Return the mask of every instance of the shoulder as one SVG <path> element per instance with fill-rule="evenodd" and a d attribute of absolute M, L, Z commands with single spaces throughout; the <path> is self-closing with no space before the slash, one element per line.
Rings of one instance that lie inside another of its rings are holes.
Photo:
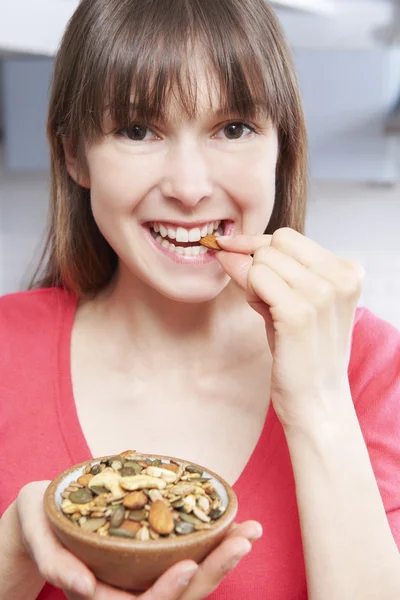
<path fill-rule="evenodd" d="M 13 349 L 45 342 L 58 326 L 68 309 L 72 310 L 76 304 L 76 298 L 68 292 L 59 288 L 47 288 L 10 294 L 0 297 L 0 356 L 9 355 Z"/>
<path fill-rule="evenodd" d="M 14 293 L 6 295 L 0 297 L 0 324 L 4 327 L 8 326 L 13 328 L 20 323 L 25 326 L 30 324 L 34 325 L 35 320 L 49 320 L 59 313 L 60 310 L 65 309 L 70 305 L 76 301 L 70 293 L 60 288 L 47 288 Z"/>

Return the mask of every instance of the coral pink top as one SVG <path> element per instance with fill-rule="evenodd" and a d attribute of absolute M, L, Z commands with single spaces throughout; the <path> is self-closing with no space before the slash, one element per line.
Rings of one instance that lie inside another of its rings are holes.
<path fill-rule="evenodd" d="M 21 487 L 31 481 L 50 479 L 72 465 L 92 458 L 78 419 L 72 391 L 70 368 L 70 341 L 77 301 L 75 297 L 62 289 L 53 288 L 14 294 L 0 298 L 0 515 L 16 497 Z M 238 521 L 257 519 L 264 525 L 264 537 L 254 545 L 253 550 L 210 597 L 214 600 L 305 600 L 307 596 L 305 573 L 293 475 L 285 438 L 279 422 L 271 406 L 262 433 L 252 456 L 234 487 L 239 500 Z M 400 333 L 389 324 L 379 319 L 366 309 L 359 308 L 355 319 L 349 375 L 354 402 L 393 534 L 400 548 Z M 40 600 L 61 600 L 65 597 L 61 591 L 47 584 L 39 596 Z"/>

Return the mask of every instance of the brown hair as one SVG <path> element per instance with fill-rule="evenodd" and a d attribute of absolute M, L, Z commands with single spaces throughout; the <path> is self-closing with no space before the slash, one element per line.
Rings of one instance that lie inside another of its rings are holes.
<path fill-rule="evenodd" d="M 266 112 L 278 130 L 279 154 L 276 172 L 276 194 L 274 208 L 266 233 L 287 226 L 303 233 L 306 207 L 307 157 L 305 125 L 298 88 L 291 57 L 280 26 L 272 9 L 265 0 L 82 0 L 67 27 L 55 61 L 47 127 L 51 153 L 51 202 L 49 232 L 41 263 L 43 270 L 39 280 L 40 266 L 35 277 L 41 287 L 60 285 L 80 295 L 98 291 L 110 281 L 119 262 L 114 251 L 99 231 L 91 211 L 89 190 L 77 184 L 68 174 L 63 144 L 66 139 L 78 161 L 78 168 L 85 173 L 84 145 L 93 143 L 102 136 L 105 108 L 120 129 L 130 124 L 133 101 L 136 115 L 150 121 L 165 117 L 169 94 L 173 93 L 189 117 L 196 115 L 196 87 L 191 78 L 188 57 L 196 45 L 212 64 L 220 86 L 220 95 L 226 109 L 248 119 L 260 110 Z"/>

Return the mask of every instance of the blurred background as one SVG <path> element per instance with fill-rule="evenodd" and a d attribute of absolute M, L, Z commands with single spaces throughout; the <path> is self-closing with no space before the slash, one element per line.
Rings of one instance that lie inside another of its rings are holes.
<path fill-rule="evenodd" d="M 357 260 L 366 270 L 364 289 L 360 303 L 400 328 L 400 0 L 281 0 L 273 3 L 294 53 L 308 126 L 311 165 L 310 172 L 311 183 L 306 234 L 337 254 Z M 39 255 L 46 222 L 48 202 L 48 154 L 45 136 L 45 125 L 49 81 L 54 56 L 64 28 L 79 0 L 0 0 L 0 294 L 16 291 L 26 286 Z"/>

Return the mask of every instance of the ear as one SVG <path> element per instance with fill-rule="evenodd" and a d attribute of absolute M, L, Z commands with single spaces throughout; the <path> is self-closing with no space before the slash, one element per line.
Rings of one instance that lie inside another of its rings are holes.
<path fill-rule="evenodd" d="M 63 139 L 63 146 L 65 155 L 67 170 L 72 179 L 80 186 L 89 189 L 91 188 L 89 172 L 87 166 L 86 162 L 84 160 L 83 171 L 78 172 L 78 160 L 76 154 L 72 150 L 69 140 Z"/>

